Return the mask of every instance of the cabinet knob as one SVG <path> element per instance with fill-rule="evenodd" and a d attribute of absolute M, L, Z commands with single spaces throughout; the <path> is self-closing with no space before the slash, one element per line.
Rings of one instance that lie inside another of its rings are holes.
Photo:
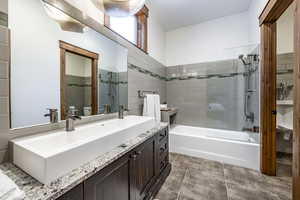
<path fill-rule="evenodd" d="M 132 154 L 131 157 L 132 159 L 136 159 L 137 157 L 137 155 L 136 154 Z"/>
<path fill-rule="evenodd" d="M 141 155 L 142 153 L 143 152 L 140 151 L 136 152 L 136 155 Z"/>

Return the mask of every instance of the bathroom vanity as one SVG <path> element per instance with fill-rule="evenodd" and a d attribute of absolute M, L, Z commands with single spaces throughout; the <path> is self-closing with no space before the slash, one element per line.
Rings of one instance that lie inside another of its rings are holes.
<path fill-rule="evenodd" d="M 151 127 L 151 129 L 147 129 L 145 125 L 149 126 L 153 122 L 146 117 L 133 116 L 126 116 L 123 120 L 113 119 L 85 125 L 77 127 L 76 131 L 65 135 L 67 141 L 75 141 L 74 135 L 79 138 L 82 132 L 87 138 L 82 140 L 79 148 L 75 144 L 63 145 L 68 148 L 76 149 L 91 145 L 91 143 L 85 143 L 92 135 L 93 141 L 98 141 L 106 140 L 104 136 L 98 137 L 93 137 L 99 135 L 106 135 L 110 137 L 110 140 L 116 140 L 116 144 L 111 144 L 110 148 L 104 151 L 102 146 L 98 144 L 98 156 L 88 162 L 81 164 L 83 155 L 75 152 L 71 155 L 78 160 L 78 167 L 71 169 L 63 175 L 57 178 L 52 177 L 48 177 L 47 181 L 51 180 L 47 185 L 37 180 L 35 172 L 39 170 L 44 173 L 50 173 L 46 171 L 36 162 L 31 162 L 35 166 L 30 166 L 22 165 L 23 160 L 17 161 L 19 153 L 15 152 L 16 146 L 21 146 L 26 147 L 25 143 L 32 145 L 34 141 L 39 141 L 38 144 L 45 143 L 41 146 L 36 146 L 32 149 L 23 150 L 35 151 L 34 154 L 40 153 L 36 150 L 46 148 L 46 142 L 51 142 L 50 136 L 57 137 L 60 131 L 46 133 L 13 140 L 13 145 L 14 163 L 18 163 L 17 166 L 10 163 L 0 165 L 0 169 L 6 173 L 26 194 L 26 200 L 50 199 L 95 200 L 100 198 L 110 200 L 131 199 L 138 200 L 149 199 L 154 196 L 161 186 L 170 172 L 171 168 L 169 161 L 169 132 L 167 123 L 162 123 L 158 126 Z M 46 166 L 50 171 L 65 165 L 70 166 L 73 161 L 66 157 L 57 164 Z M 112 132 L 110 126 L 114 125 L 119 122 L 120 131 Z M 126 135 L 126 139 L 118 140 L 122 135 Z M 104 125 L 107 129 L 99 127 L 99 124 Z M 99 131 L 94 133 L 91 130 L 95 128 Z M 26 154 L 27 158 L 31 161 L 30 154 Z M 61 154 L 68 152 L 64 150 Z M 53 145 L 53 149 L 58 148 Z M 128 134 L 130 131 L 132 135 Z"/>
<path fill-rule="evenodd" d="M 116 119 L 118 112 L 128 109 L 128 49 L 124 42 L 120 42 L 117 35 L 107 32 L 103 25 L 63 0 L 59 2 L 43 0 L 44 1 L 29 0 L 25 3 L 21 1 L 11 0 L 8 7 L 15 12 L 10 12 L 9 28 L 10 32 L 10 59 L 11 79 L 10 120 L 9 133 L 3 143 L 5 149 L 9 146 L 9 159 L 12 163 L 1 164 L 0 168 L 26 195 L 25 200 L 52 200 L 57 199 L 84 200 L 139 200 L 150 199 L 158 190 L 171 170 L 171 166 L 169 162 L 168 123 L 162 123 L 158 125 L 153 119 L 139 116 L 119 116 L 123 119 Z M 22 79 L 31 71 L 35 78 L 29 79 Z M 24 21 L 30 21 L 33 27 L 24 28 Z M 55 17 L 62 16 L 64 23 Z M 74 123 L 75 118 L 81 120 Z M 35 37 L 34 41 L 27 39 Z"/>
<path fill-rule="evenodd" d="M 115 200 L 119 199 L 126 200 L 137 200 L 150 199 L 159 189 L 170 171 L 170 165 L 168 159 L 168 129 L 165 128 L 143 143 L 126 154 L 79 185 L 66 194 L 59 198 L 59 200 L 66 200 L 70 199 L 75 200 L 95 200 L 99 199 L 106 200 Z"/>

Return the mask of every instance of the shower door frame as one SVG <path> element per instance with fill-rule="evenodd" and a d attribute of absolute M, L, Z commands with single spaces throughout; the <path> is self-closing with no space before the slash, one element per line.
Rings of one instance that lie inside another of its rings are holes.
<path fill-rule="evenodd" d="M 262 173 L 273 176 L 276 175 L 276 109 L 276 85 L 277 51 L 277 27 L 276 22 L 289 6 L 295 1 L 296 3 L 296 7 L 294 13 L 294 42 L 295 54 L 294 77 L 294 116 L 293 118 L 294 122 L 293 145 L 293 200 L 300 200 L 300 192 L 299 188 L 300 182 L 300 100 L 300 29 L 300 0 L 269 0 L 269 1 L 259 18 L 261 30 L 261 112 L 261 169 Z"/>

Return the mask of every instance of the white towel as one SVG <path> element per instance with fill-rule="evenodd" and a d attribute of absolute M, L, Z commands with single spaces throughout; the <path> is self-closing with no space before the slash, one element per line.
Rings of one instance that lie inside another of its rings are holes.
<path fill-rule="evenodd" d="M 0 170 L 0 200 L 22 200 L 26 197 L 25 196 L 24 192 L 20 190 L 16 184 L 10 179 Z"/>
<path fill-rule="evenodd" d="M 147 93 L 144 99 L 143 112 L 143 116 L 147 116 L 150 117 L 155 118 L 155 114 L 154 110 L 155 112 L 154 99 L 154 95 L 148 94 Z"/>
<path fill-rule="evenodd" d="M 157 123 L 160 123 L 161 119 L 160 106 L 160 97 L 159 95 L 147 94 L 145 98 L 144 99 L 144 105 L 143 112 L 143 116 L 146 116 L 154 118 Z"/>
<path fill-rule="evenodd" d="M 160 96 L 158 95 L 154 95 L 154 103 L 155 109 L 154 107 L 155 111 L 154 109 L 155 115 L 155 119 L 158 124 L 161 122 L 161 111 L 160 106 L 161 108 L 160 100 Z"/>

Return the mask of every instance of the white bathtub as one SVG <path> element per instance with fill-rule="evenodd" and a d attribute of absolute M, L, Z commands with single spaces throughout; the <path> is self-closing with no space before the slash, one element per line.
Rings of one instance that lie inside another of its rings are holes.
<path fill-rule="evenodd" d="M 179 125 L 176 125 L 170 129 L 170 151 L 176 153 L 212 160 L 257 170 L 261 169 L 260 168 L 260 154 L 259 135 L 256 133 L 252 133 L 232 131 L 213 129 L 195 127 Z"/>

